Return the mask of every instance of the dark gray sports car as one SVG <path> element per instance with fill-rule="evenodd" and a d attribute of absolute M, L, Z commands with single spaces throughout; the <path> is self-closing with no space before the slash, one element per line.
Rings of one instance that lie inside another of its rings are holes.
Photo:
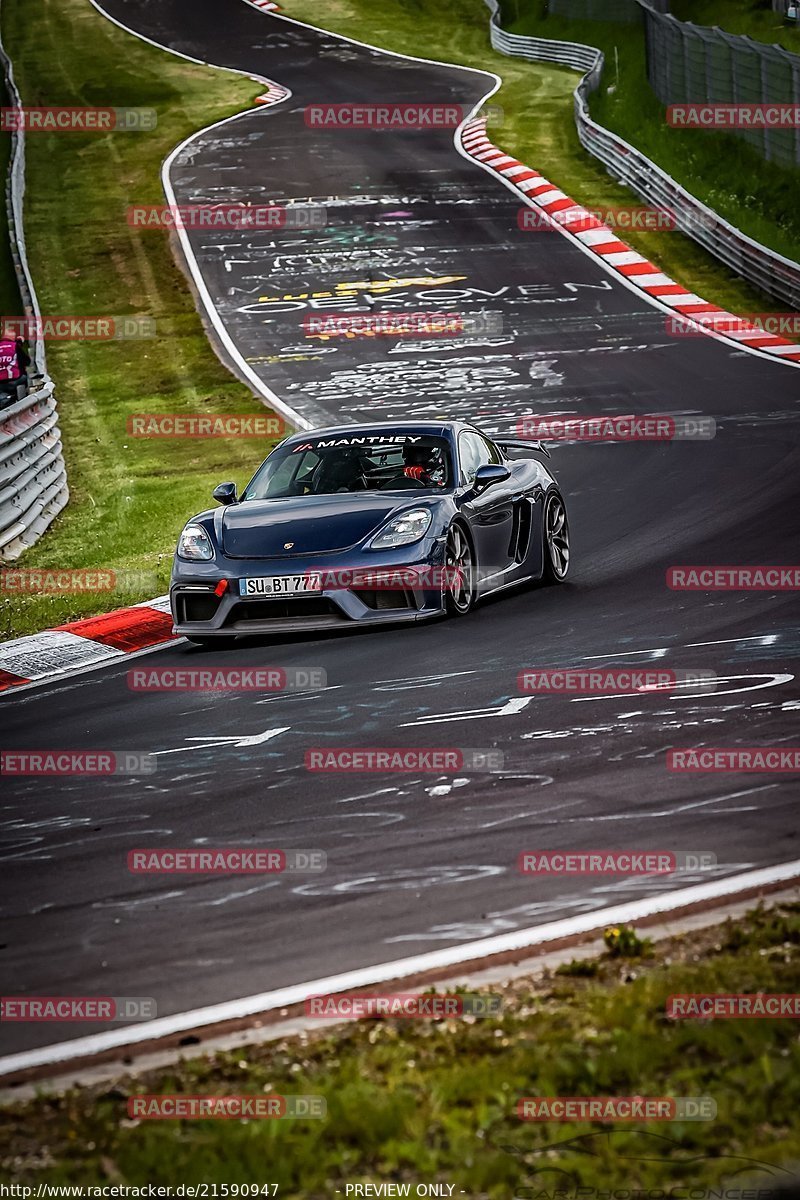
<path fill-rule="evenodd" d="M 535 455 L 546 454 L 541 444 L 491 439 L 468 423 L 421 421 L 324 428 L 291 435 L 271 452 L 239 497 L 234 483 L 221 483 L 213 493 L 220 506 L 195 516 L 182 531 L 175 558 L 170 593 L 176 631 L 200 645 L 232 636 L 420 620 L 444 614 L 463 617 L 478 599 L 527 580 L 564 581 L 570 564 L 569 531 L 565 502 L 552 474 Z"/>

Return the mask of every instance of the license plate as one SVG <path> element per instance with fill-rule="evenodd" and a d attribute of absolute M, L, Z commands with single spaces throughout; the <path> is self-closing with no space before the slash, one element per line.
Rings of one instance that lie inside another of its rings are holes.
<path fill-rule="evenodd" d="M 240 579 L 239 584 L 240 596 L 277 596 L 294 595 L 320 592 L 322 588 L 321 576 L 317 574 L 304 574 L 300 575 L 286 575 L 275 577 L 259 577 Z"/>

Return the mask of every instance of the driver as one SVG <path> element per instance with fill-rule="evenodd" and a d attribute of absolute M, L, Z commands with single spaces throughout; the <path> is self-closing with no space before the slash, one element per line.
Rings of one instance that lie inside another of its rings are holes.
<path fill-rule="evenodd" d="M 443 469 L 441 449 L 435 446 L 424 446 L 413 444 L 403 446 L 404 477 L 421 481 L 425 486 L 443 486 Z"/>

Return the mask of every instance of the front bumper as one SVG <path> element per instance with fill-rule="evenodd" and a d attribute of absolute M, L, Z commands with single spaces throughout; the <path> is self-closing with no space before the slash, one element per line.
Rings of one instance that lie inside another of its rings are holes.
<path fill-rule="evenodd" d="M 421 569 L 423 574 L 443 565 L 443 541 L 431 544 L 427 558 L 393 563 L 382 556 L 379 565 L 359 554 L 358 560 L 323 564 L 318 560 L 227 560 L 221 563 L 190 563 L 176 559 L 170 590 L 170 603 L 176 633 L 183 636 L 220 637 L 339 629 L 356 626 L 418 622 L 441 615 L 444 610 L 441 586 L 374 588 L 358 586 L 359 573 L 402 572 L 403 581 L 410 582 Z M 346 580 L 356 576 L 356 586 L 325 587 L 321 592 L 278 596 L 240 596 L 239 579 L 304 574 L 312 572 L 341 573 Z M 215 590 L 222 580 L 227 580 L 227 589 L 218 596 Z"/>

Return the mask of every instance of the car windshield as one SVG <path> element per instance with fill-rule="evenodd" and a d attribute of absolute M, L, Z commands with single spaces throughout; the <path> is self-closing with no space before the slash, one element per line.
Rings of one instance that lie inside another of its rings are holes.
<path fill-rule="evenodd" d="M 447 440 L 440 436 L 401 434 L 356 434 L 332 438 L 314 438 L 280 447 L 269 456 L 243 494 L 242 500 L 283 498 L 288 497 L 366 491 L 440 489 L 452 486 L 451 457 Z"/>

